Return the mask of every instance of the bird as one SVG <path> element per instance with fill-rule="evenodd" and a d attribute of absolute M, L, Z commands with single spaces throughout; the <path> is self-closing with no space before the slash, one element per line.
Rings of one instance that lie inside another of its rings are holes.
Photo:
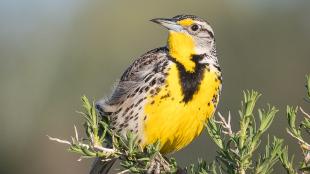
<path fill-rule="evenodd" d="M 110 121 L 110 126 L 112 130 L 121 135 L 131 132 L 137 137 L 137 142 L 142 148 L 157 141 L 160 141 L 160 152 L 165 155 L 175 152 L 185 147 L 195 139 L 202 131 L 207 120 L 214 115 L 222 88 L 222 75 L 217 56 L 214 32 L 209 23 L 205 20 L 194 15 L 178 15 L 171 18 L 157 18 L 149 20 L 160 25 L 168 30 L 168 37 L 166 45 L 147 52 L 135 60 L 125 71 L 116 85 L 111 95 L 96 102 L 96 108 L 102 117 L 108 117 Z M 114 161 L 109 163 L 96 160 L 91 173 L 107 173 Z"/>

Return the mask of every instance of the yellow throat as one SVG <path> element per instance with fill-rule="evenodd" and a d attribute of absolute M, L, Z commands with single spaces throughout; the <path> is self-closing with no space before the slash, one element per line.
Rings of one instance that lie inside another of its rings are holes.
<path fill-rule="evenodd" d="M 183 65 L 188 72 L 193 72 L 195 68 L 195 63 L 191 60 L 193 55 L 195 54 L 195 44 L 193 38 L 188 34 L 181 32 L 169 31 L 168 42 L 169 52 L 170 56 Z"/>

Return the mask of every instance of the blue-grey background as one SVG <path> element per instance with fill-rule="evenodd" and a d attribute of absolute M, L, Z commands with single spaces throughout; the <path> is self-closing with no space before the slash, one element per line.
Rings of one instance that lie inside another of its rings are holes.
<path fill-rule="evenodd" d="M 302 100 L 305 94 L 304 81 L 305 74 L 310 73 L 310 1 L 306 0 L 243 1 L 239 0 L 201 0 L 189 1 L 181 0 L 167 1 L 163 0 L 151 1 L 138 0 L 134 1 L 108 0 L 95 1 L 77 0 L 0 0 L 0 149 L 0 173 L 25 173 L 29 174 L 50 173 L 86 173 L 89 169 L 91 160 L 77 162 L 78 156 L 65 151 L 65 146 L 49 141 L 45 135 L 68 139 L 73 133 L 73 125 L 82 125 L 82 118 L 74 111 L 81 110 L 80 97 L 84 94 L 93 99 L 98 99 L 110 92 L 114 82 L 134 59 L 146 51 L 166 44 L 167 31 L 148 20 L 158 17 L 170 17 L 180 14 L 194 14 L 206 19 L 211 23 L 215 32 L 220 63 L 223 69 L 224 83 L 219 109 L 225 116 L 230 109 L 233 117 L 234 129 L 238 128 L 238 117 L 237 112 L 244 89 L 255 89 L 263 93 L 260 105 L 268 103 L 275 105 L 281 110 L 270 130 L 270 135 L 276 135 L 286 140 L 286 144 L 290 145 L 290 152 L 296 153 L 296 159 L 301 158 L 298 144 L 285 131 L 286 123 L 284 111 L 287 104 L 304 106 L 305 110 L 310 111 L 310 107 Z M 204 133 L 194 143 L 174 155 L 182 165 L 197 161 L 196 158 L 205 158 L 211 161 L 215 154 L 215 146 Z M 276 173 L 283 173 L 279 164 L 276 168 Z"/>

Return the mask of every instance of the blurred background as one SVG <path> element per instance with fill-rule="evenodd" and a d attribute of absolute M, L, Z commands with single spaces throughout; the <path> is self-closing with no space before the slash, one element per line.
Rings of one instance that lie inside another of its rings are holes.
<path fill-rule="evenodd" d="M 0 0 L 0 7 L 0 148 L 0 173 L 6 174 L 15 173 L 35 174 L 44 173 L 68 173 L 83 174 L 89 171 L 91 160 L 77 162 L 78 156 L 67 152 L 64 145 L 49 141 L 46 135 L 67 139 L 73 134 L 73 124 L 81 126 L 83 119 L 75 112 L 81 109 L 80 97 L 84 94 L 95 100 L 109 94 L 114 83 L 134 59 L 150 49 L 165 45 L 168 31 L 148 20 L 159 17 L 172 17 L 178 14 L 194 14 L 206 19 L 211 23 L 216 34 L 216 40 L 220 63 L 223 70 L 224 84 L 219 109 L 225 116 L 231 109 L 234 127 L 236 130 L 239 117 L 237 113 L 244 89 L 255 89 L 263 94 L 258 106 L 266 107 L 267 102 L 281 109 L 268 133 L 285 139 L 290 148 L 290 153 L 296 153 L 296 159 L 300 157 L 299 148 L 295 140 L 288 136 L 285 130 L 286 124 L 285 109 L 287 105 L 301 105 L 309 113 L 310 107 L 304 102 L 305 90 L 305 74 L 310 73 L 310 0 L 284 0 L 236 1 L 224 0 L 168 1 L 160 0 L 147 2 L 142 0 L 136 1 L 104 0 L 100 1 L 70 0 L 30 0 L 26 1 L 10 0 Z M 186 148 L 174 155 L 182 166 L 197 161 L 197 158 L 204 158 L 211 161 L 216 153 L 214 145 L 204 133 L 198 139 Z M 282 173 L 283 169 L 278 165 L 275 173 Z"/>

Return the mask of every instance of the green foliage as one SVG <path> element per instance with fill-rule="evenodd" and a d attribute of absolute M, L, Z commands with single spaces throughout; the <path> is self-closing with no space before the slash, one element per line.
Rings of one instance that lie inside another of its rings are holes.
<path fill-rule="evenodd" d="M 191 164 L 187 169 L 187 173 L 192 174 L 208 174 L 210 173 L 217 174 L 219 170 L 219 173 L 221 173 L 221 169 L 220 168 L 218 169 L 216 165 L 216 162 L 212 162 L 211 164 L 207 164 L 207 162 L 203 160 L 199 159 L 197 165 Z"/>
<path fill-rule="evenodd" d="M 256 113 L 254 111 L 257 100 L 262 96 L 258 92 L 252 91 L 246 91 L 239 111 L 239 131 L 233 131 L 231 124 L 231 116 L 229 112 L 227 120 L 219 113 L 218 120 L 211 118 L 206 125 L 208 135 L 213 141 L 217 147 L 217 155 L 215 160 L 209 164 L 204 160 L 199 159 L 197 165 L 191 164 L 187 168 L 181 169 L 174 158 L 167 159 L 159 153 L 160 141 L 147 146 L 143 149 L 137 144 L 137 137 L 133 134 L 129 132 L 124 136 L 117 135 L 109 128 L 109 120 L 106 118 L 100 118 L 95 109 L 94 103 L 90 104 L 89 100 L 84 95 L 82 98 L 84 112 L 80 112 L 85 120 L 84 126 L 87 137 L 80 139 L 75 126 L 75 135 L 70 142 L 56 138 L 48 137 L 52 140 L 69 145 L 69 151 L 79 154 L 83 158 L 101 158 L 103 161 L 118 158 L 123 168 L 120 173 L 154 173 L 158 172 L 163 173 L 213 174 L 220 174 L 224 173 L 231 174 L 243 174 L 247 173 L 260 174 L 268 174 L 273 172 L 273 166 L 280 160 L 288 174 L 298 174 L 299 171 L 305 174 L 310 173 L 310 146 L 308 141 L 310 134 L 310 116 L 299 107 L 287 107 L 287 115 L 288 125 L 287 132 L 299 143 L 304 159 L 300 163 L 299 167 L 295 167 L 294 162 L 294 157 L 289 157 L 287 146 L 283 147 L 283 140 L 273 136 L 271 143 L 268 135 L 268 137 L 264 152 L 260 152 L 257 160 L 254 156 L 254 153 L 261 144 L 262 137 L 271 125 L 278 111 L 275 107 L 268 105 L 267 109 L 257 109 Z M 299 110 L 303 113 L 304 118 L 297 127 L 296 125 L 296 118 Z M 307 100 L 310 101 L 310 77 L 307 75 Z"/>
<path fill-rule="evenodd" d="M 297 170 L 296 172 L 293 165 L 294 161 L 294 156 L 291 157 L 291 159 L 289 159 L 288 151 L 288 147 L 286 146 L 284 149 L 283 153 L 280 155 L 280 159 L 283 166 L 287 172 L 287 174 L 298 174 Z"/>
<path fill-rule="evenodd" d="M 282 154 L 282 140 L 274 138 L 272 145 L 267 144 L 265 154 L 261 156 L 256 162 L 253 158 L 253 154 L 259 146 L 261 142 L 261 137 L 267 130 L 270 126 L 278 110 L 276 108 L 268 106 L 267 111 L 258 108 L 258 125 L 254 113 L 254 108 L 257 101 L 261 95 L 254 91 L 248 92 L 244 92 L 244 99 L 239 112 L 240 120 L 239 124 L 240 126 L 240 130 L 236 132 L 232 132 L 230 121 L 230 114 L 227 122 L 220 114 L 221 121 L 217 121 L 211 118 L 208 123 L 207 132 L 218 147 L 219 148 L 217 157 L 219 164 L 223 171 L 230 174 L 247 173 L 250 171 L 257 174 L 270 172 L 273 166 L 279 160 L 278 154 Z"/>
<path fill-rule="evenodd" d="M 279 154 L 280 156 L 283 151 L 283 146 L 282 148 L 283 142 L 283 140 L 279 139 L 278 140 L 275 136 L 273 142 L 270 146 L 269 142 L 269 138 L 268 141 L 268 143 L 265 148 L 265 152 L 262 156 L 261 154 L 254 169 L 255 172 L 253 173 L 260 174 L 265 174 L 272 173 L 273 169 L 272 168 L 276 163 L 279 159 Z"/>
<path fill-rule="evenodd" d="M 310 173 L 310 144 L 309 140 L 310 134 L 310 115 L 304 111 L 301 107 L 295 107 L 287 106 L 287 112 L 286 110 L 287 115 L 288 125 L 287 131 L 291 136 L 297 140 L 301 150 L 304 157 L 303 161 L 301 161 L 299 167 L 299 171 L 303 172 L 304 173 Z M 297 174 L 298 172 L 294 167 L 294 158 L 289 159 L 288 151 L 288 147 L 286 147 L 282 155 L 281 156 L 281 161 L 283 166 L 286 170 L 288 174 Z M 310 98 L 310 77 L 306 75 L 306 83 L 307 95 L 308 101 Z M 296 126 L 296 120 L 299 109 L 301 111 L 304 116 L 304 119 L 300 122 L 299 126 Z M 307 139 L 303 137 L 307 137 L 308 141 L 308 142 L 305 140 Z M 303 131 L 306 135 L 303 136 Z"/>
<path fill-rule="evenodd" d="M 113 133 L 109 128 L 108 130 L 108 124 L 109 126 L 108 120 L 100 120 L 96 112 L 96 110 L 94 106 L 94 103 L 90 104 L 90 103 L 86 96 L 82 96 L 82 100 L 84 112 L 79 112 L 83 117 L 85 121 L 84 126 L 84 127 L 86 131 L 87 138 L 83 140 L 89 142 L 89 149 L 87 149 L 89 153 L 89 157 L 103 157 L 107 158 L 114 157 L 119 155 L 119 152 L 115 150 L 115 152 L 111 153 L 108 149 L 105 151 L 100 150 L 103 144 L 109 144 L 107 136 L 108 137 L 112 137 L 112 139 L 116 142 L 113 144 L 118 144 L 117 141 L 119 137 Z M 72 145 L 69 149 L 73 152 L 76 152 L 73 150 L 79 150 L 81 149 L 77 148 L 72 149 Z M 77 139 L 75 139 L 76 144 L 83 144 Z"/>
<path fill-rule="evenodd" d="M 306 83 L 307 95 L 307 99 L 310 100 L 310 74 L 306 76 Z"/>

